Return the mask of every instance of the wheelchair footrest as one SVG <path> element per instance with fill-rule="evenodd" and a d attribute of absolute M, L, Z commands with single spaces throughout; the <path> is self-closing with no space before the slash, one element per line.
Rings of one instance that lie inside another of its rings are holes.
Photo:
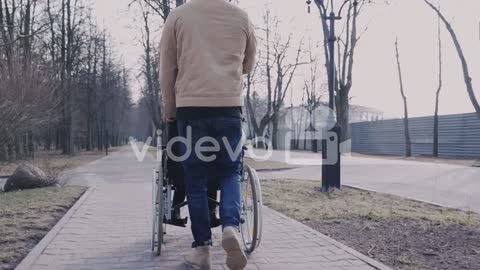
<path fill-rule="evenodd" d="M 181 227 L 186 227 L 186 225 L 188 222 L 188 217 L 181 219 L 175 218 L 171 220 L 166 220 L 164 223 L 174 226 Z"/>

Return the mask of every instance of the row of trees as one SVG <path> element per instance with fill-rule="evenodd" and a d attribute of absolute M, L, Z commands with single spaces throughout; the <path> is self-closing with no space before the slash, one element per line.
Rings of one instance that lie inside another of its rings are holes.
<path fill-rule="evenodd" d="M 278 18 L 272 18 L 268 9 L 264 16 L 264 20 L 257 34 L 262 42 L 262 46 L 259 52 L 260 60 L 254 73 L 248 76 L 246 87 L 247 94 L 246 101 L 252 128 L 256 136 L 264 136 L 266 126 L 272 126 L 271 138 L 273 147 L 277 148 L 277 137 L 279 119 L 283 117 L 282 112 L 285 105 L 285 98 L 292 85 L 292 81 L 299 71 L 300 66 L 310 65 L 306 72 L 310 77 L 305 80 L 303 89 L 304 93 L 301 106 L 308 112 L 311 127 L 294 126 L 295 134 L 301 134 L 299 129 L 306 128 L 314 129 L 312 122 L 313 113 L 322 105 L 321 99 L 324 85 L 318 83 L 320 72 L 318 66 L 319 58 L 312 56 L 312 47 L 305 48 L 302 38 L 298 45 L 292 43 L 292 33 L 285 39 L 285 33 L 280 33 Z M 336 59 L 335 67 L 333 71 L 336 115 L 337 122 L 342 131 L 340 138 L 342 142 L 348 140 L 350 135 L 349 130 L 350 94 L 353 83 L 354 60 L 356 47 L 361 35 L 358 32 L 358 19 L 363 9 L 373 2 L 362 0 L 357 1 L 346 0 L 341 3 L 346 10 L 346 17 L 340 34 L 336 36 L 336 55 L 331 55 L 328 47 L 330 37 L 329 18 L 330 0 L 325 6 L 322 0 L 315 1 L 319 9 L 321 25 L 323 58 L 325 62 L 325 74 L 331 79 L 329 64 L 332 58 Z M 266 89 L 263 107 L 260 105 L 258 92 L 252 91 L 252 85 L 260 80 Z M 299 121 L 307 123 L 309 121 Z M 303 115 L 299 118 L 303 119 Z"/>
<path fill-rule="evenodd" d="M 114 53 L 107 34 L 97 26 L 87 0 L 49 0 L 45 1 L 27 0 L 0 0 L 0 160 L 14 160 L 34 157 L 35 150 L 40 145 L 47 149 L 61 149 L 64 154 L 72 155 L 80 149 L 102 149 L 109 144 L 117 145 L 126 140 L 125 127 L 125 120 L 131 104 L 128 73 Z"/>
<path fill-rule="evenodd" d="M 475 94 L 467 62 L 461 45 L 454 29 L 439 7 L 435 6 L 429 0 L 424 0 L 425 4 L 438 16 L 438 63 L 439 67 L 438 74 L 438 86 L 435 95 L 434 127 L 433 130 L 433 147 L 432 154 L 435 158 L 439 156 L 439 102 L 440 96 L 443 86 L 443 61 L 441 29 L 442 22 L 450 35 L 461 64 L 467 93 L 472 104 L 478 116 L 480 117 L 480 106 L 476 97 Z M 404 107 L 404 126 L 405 148 L 405 153 L 407 157 L 411 157 L 412 153 L 411 138 L 409 126 L 408 101 L 405 94 L 399 52 L 398 40 L 396 40 L 395 44 L 397 64 L 399 77 L 400 89 Z"/>
<path fill-rule="evenodd" d="M 254 71 L 247 76 L 245 84 L 246 94 L 245 102 L 249 125 L 255 136 L 262 137 L 267 133 L 267 129 L 271 126 L 271 136 L 273 147 L 277 147 L 277 135 L 279 128 L 279 121 L 284 117 L 287 93 L 292 90 L 293 83 L 303 66 L 311 65 L 310 71 L 311 79 L 305 81 L 304 90 L 303 106 L 309 111 L 310 115 L 321 105 L 320 98 L 323 85 L 318 83 L 318 59 L 311 54 L 312 47 L 306 48 L 303 39 L 298 40 L 292 33 L 288 34 L 281 28 L 279 19 L 266 10 L 261 25 L 257 25 L 257 38 L 259 42 L 258 61 Z M 159 95 L 158 60 L 157 44 L 154 44 L 152 36 L 152 13 L 165 22 L 173 6 L 168 0 L 136 0 L 135 2 L 143 14 L 142 41 L 144 52 L 142 59 L 142 69 L 143 87 L 141 103 L 147 106 L 152 122 L 152 129 L 162 129 L 161 95 Z M 353 83 L 353 72 L 354 54 L 359 36 L 357 32 L 358 16 L 363 7 L 371 1 L 359 1 L 359 6 L 353 1 L 345 1 L 347 5 L 347 18 L 344 29 L 338 39 L 337 45 L 339 53 L 335 56 L 340 60 L 337 64 L 336 81 L 336 96 L 337 118 L 344 131 L 344 140 L 348 139 L 349 103 L 349 93 Z M 327 14 L 320 10 L 323 34 L 326 70 L 329 62 L 328 47 L 328 38 L 329 34 Z M 185 1 L 180 0 L 175 2 L 176 7 L 182 5 Z"/>
<path fill-rule="evenodd" d="M 148 115 L 151 120 L 150 131 L 147 133 L 155 135 L 155 131 L 164 129 L 164 122 L 162 108 L 162 98 L 160 93 L 159 62 L 159 51 L 158 41 L 155 37 L 156 30 L 154 29 L 159 26 L 157 22 L 159 18 L 164 24 L 173 8 L 184 4 L 185 0 L 175 0 L 175 6 L 168 0 L 137 0 L 130 3 L 136 5 L 140 11 L 142 16 L 141 43 L 143 50 L 143 54 L 141 58 L 141 68 L 142 94 L 138 105 L 142 108 L 146 108 Z"/>
<path fill-rule="evenodd" d="M 286 98 L 289 91 L 294 91 L 292 86 L 298 74 L 309 70 L 300 66 L 310 66 L 310 78 L 305 80 L 302 107 L 310 114 L 300 118 L 312 120 L 313 112 L 322 104 L 321 99 L 324 85 L 318 83 L 320 70 L 318 68 L 319 58 L 312 56 L 312 47 L 306 48 L 302 38 L 299 43 L 292 33 L 286 35 L 278 20 L 268 9 L 264 15 L 261 25 L 257 25 L 257 37 L 259 41 L 258 62 L 253 73 L 248 75 L 245 82 L 246 96 L 245 100 L 249 126 L 254 136 L 262 137 L 267 133 L 271 137 L 273 146 L 277 147 L 277 135 L 279 127 L 279 120 L 285 117 L 286 105 Z M 325 2 L 318 0 L 314 0 L 319 8 L 322 38 L 321 48 L 325 62 L 325 74 L 330 78 L 332 74 L 328 66 L 332 58 L 335 58 L 334 81 L 336 117 L 342 132 L 341 142 L 349 139 L 350 92 L 354 82 L 354 64 L 356 48 L 362 34 L 359 30 L 359 19 L 364 9 L 375 2 L 364 0 L 351 0 L 339 1 L 345 12 L 345 17 L 339 33 L 336 37 L 336 55 L 329 55 L 328 43 L 330 37 L 329 18 L 330 1 Z M 152 126 L 154 130 L 162 128 L 161 95 L 159 94 L 158 61 L 157 45 L 152 41 L 151 18 L 153 13 L 164 22 L 174 5 L 167 0 L 136 0 L 142 11 L 144 22 L 142 44 L 144 48 L 144 57 L 142 57 L 144 85 L 142 103 L 148 108 L 152 121 Z M 452 27 L 440 10 L 426 0 L 424 1 L 435 11 L 450 33 L 462 64 L 467 91 L 475 109 L 480 113 L 480 108 L 475 97 L 467 64 L 460 45 Z M 434 155 L 438 155 L 438 102 L 442 86 L 441 71 L 436 95 L 434 141 Z M 408 112 L 407 97 L 404 92 L 402 96 L 406 114 L 405 123 L 408 127 Z M 408 132 L 406 127 L 407 154 L 411 152 Z M 308 129 L 308 127 L 294 126 L 301 134 L 301 129 Z M 176 8 L 184 2 L 180 0 L 175 2 Z M 441 66 L 441 50 L 439 62 Z"/>
<path fill-rule="evenodd" d="M 291 89 L 293 80 L 298 71 L 300 66 L 310 63 L 305 58 L 305 54 L 303 38 L 296 45 L 293 39 L 293 33 L 286 35 L 281 33 L 279 26 L 280 22 L 277 17 L 271 15 L 270 10 L 266 9 L 263 19 L 263 24 L 257 28 L 257 37 L 259 45 L 258 58 L 256 66 L 253 72 L 247 76 L 246 85 L 246 104 L 249 121 L 250 126 L 256 137 L 263 137 L 266 132 L 266 128 L 270 126 L 272 127 L 271 139 L 273 148 L 277 149 L 277 134 L 279 130 L 279 121 L 283 116 L 282 112 L 285 107 L 285 102 L 287 94 Z M 260 85 L 260 90 L 254 91 L 253 85 Z"/>

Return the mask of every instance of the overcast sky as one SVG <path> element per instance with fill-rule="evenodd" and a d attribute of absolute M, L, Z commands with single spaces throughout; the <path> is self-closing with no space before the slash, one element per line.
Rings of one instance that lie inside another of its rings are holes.
<path fill-rule="evenodd" d="M 382 110 L 389 116 L 401 116 L 403 108 L 400 95 L 394 48 L 395 37 L 398 35 L 406 94 L 409 100 L 409 108 L 412 116 L 432 115 L 434 108 L 434 99 L 438 78 L 438 53 L 436 35 L 437 23 L 435 14 L 425 5 L 423 0 L 390 0 L 390 4 L 378 4 L 366 10 L 361 16 L 360 29 L 369 28 L 363 35 L 357 50 L 354 74 L 354 84 L 351 92 L 352 104 L 367 106 Z M 137 10 L 127 7 L 131 0 L 95 0 L 95 6 L 98 22 L 110 32 L 115 41 L 115 46 L 134 75 L 138 75 L 139 62 L 142 52 L 138 40 L 141 36 L 139 16 Z M 447 18 L 452 22 L 466 55 L 477 96 L 480 100 L 480 0 L 440 0 L 442 8 Z M 257 25 L 263 21 L 261 15 L 268 2 L 273 13 L 283 20 L 282 33 L 286 35 L 295 31 L 297 41 L 301 37 L 319 39 L 321 34 L 316 6 L 312 5 L 312 13 L 308 15 L 305 0 L 240 0 L 240 6 L 250 13 L 252 19 Z M 444 56 L 444 89 L 441 97 L 440 114 L 474 112 L 467 95 L 460 63 L 449 34 L 443 30 Z M 294 103 L 300 102 L 302 94 L 301 79 L 298 79 L 293 92 Z M 135 83 L 135 98 L 139 96 L 139 85 Z M 439 0 L 432 0 L 436 4 Z"/>

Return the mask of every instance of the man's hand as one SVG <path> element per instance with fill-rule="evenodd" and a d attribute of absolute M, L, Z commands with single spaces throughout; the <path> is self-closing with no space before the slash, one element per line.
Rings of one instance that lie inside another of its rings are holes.
<path fill-rule="evenodd" d="M 167 118 L 167 123 L 172 123 L 176 121 L 176 118 Z"/>

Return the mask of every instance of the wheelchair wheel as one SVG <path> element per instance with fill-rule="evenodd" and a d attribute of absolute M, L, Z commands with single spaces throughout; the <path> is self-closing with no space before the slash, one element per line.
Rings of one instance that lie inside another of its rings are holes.
<path fill-rule="evenodd" d="M 163 242 L 164 232 L 164 221 L 163 223 L 164 215 L 164 208 L 165 196 L 164 192 L 163 183 L 165 175 L 165 169 L 163 159 L 160 167 L 158 171 L 155 171 L 154 179 L 153 196 L 154 207 L 153 208 L 153 223 L 152 246 L 152 250 L 157 255 L 155 256 L 160 256 Z"/>
<path fill-rule="evenodd" d="M 260 245 L 262 230 L 262 202 L 260 181 L 256 172 L 253 168 L 246 166 L 244 170 L 244 176 L 242 177 L 241 204 L 241 214 L 242 222 L 240 226 L 240 229 L 246 252 L 251 253 Z"/>

